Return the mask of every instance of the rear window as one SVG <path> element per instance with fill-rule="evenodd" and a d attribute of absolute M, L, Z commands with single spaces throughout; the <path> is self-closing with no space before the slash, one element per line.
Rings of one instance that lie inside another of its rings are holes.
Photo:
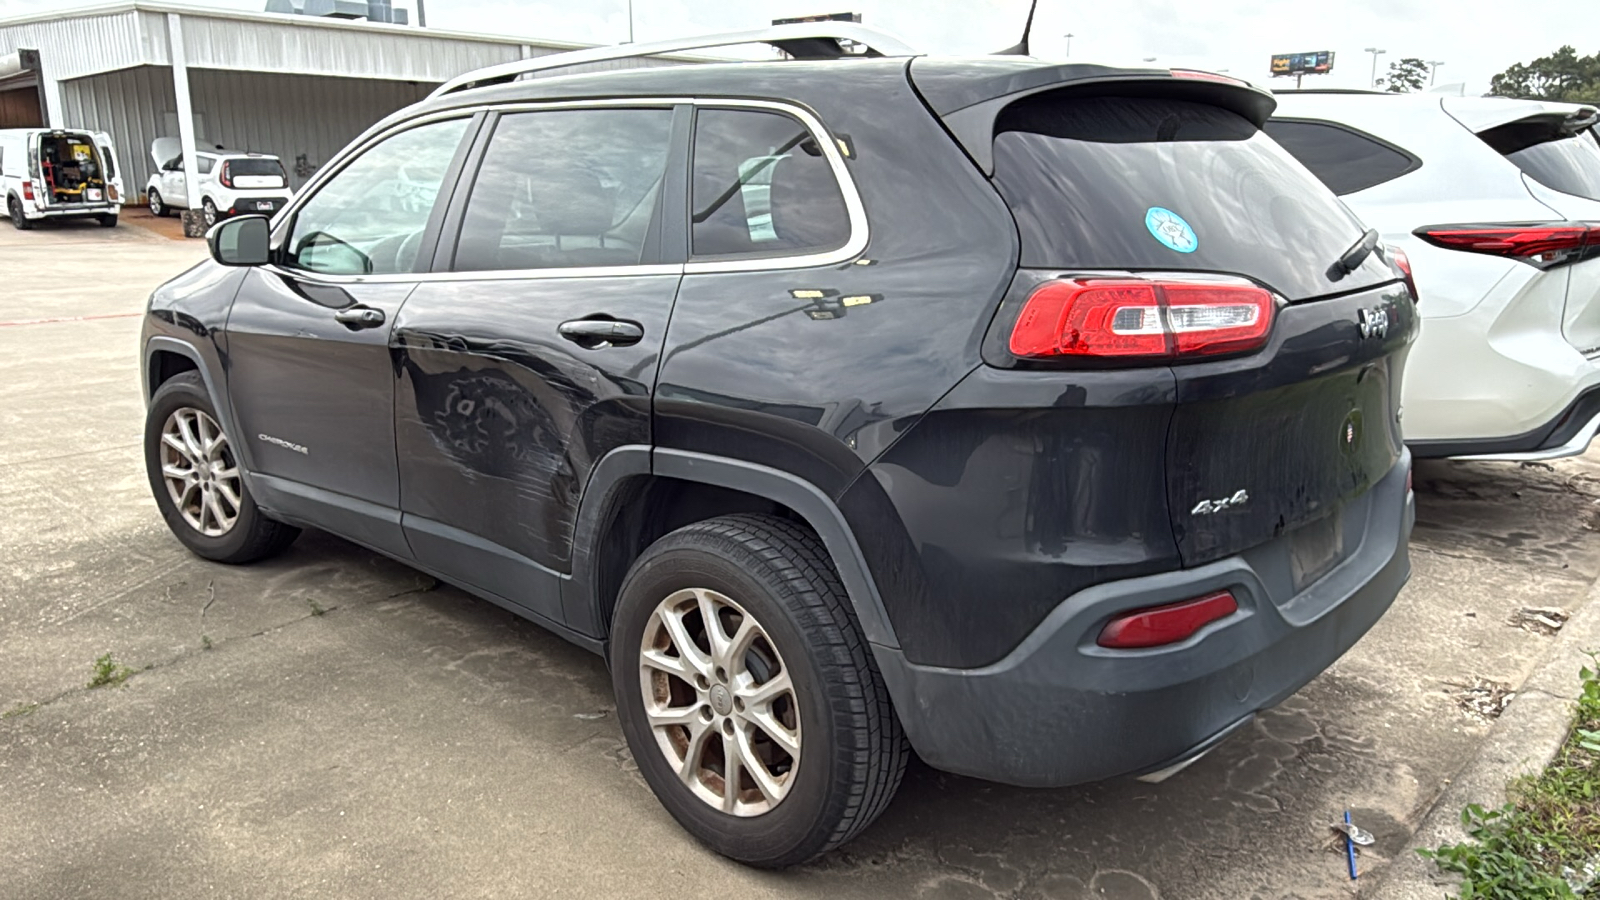
<path fill-rule="evenodd" d="M 1565 193 L 1600 201 L 1600 142 L 1592 129 L 1580 134 L 1536 144 L 1508 154 L 1507 158 L 1517 165 L 1522 171 L 1545 186 Z"/>
<path fill-rule="evenodd" d="M 1341 196 L 1370 188 L 1402 176 L 1420 167 L 1421 161 L 1403 150 L 1364 133 L 1333 123 L 1273 119 L 1263 129 L 1331 190 Z"/>
<path fill-rule="evenodd" d="M 268 176 L 285 177 L 285 172 L 281 164 L 277 159 L 255 158 L 233 158 L 228 160 L 229 176 Z"/>
<path fill-rule="evenodd" d="M 1388 279 L 1389 273 L 1371 256 L 1358 274 L 1336 284 L 1327 277 L 1331 265 L 1362 236 L 1365 229 L 1325 186 L 1247 119 L 1220 108 L 1178 100 L 1104 97 L 1063 100 L 1046 95 L 1012 104 L 996 121 L 995 182 L 1014 214 L 1022 240 L 1021 264 L 1028 267 L 1151 270 L 1196 270 L 1243 274 L 1260 280 L 1291 299 L 1303 299 Z"/>

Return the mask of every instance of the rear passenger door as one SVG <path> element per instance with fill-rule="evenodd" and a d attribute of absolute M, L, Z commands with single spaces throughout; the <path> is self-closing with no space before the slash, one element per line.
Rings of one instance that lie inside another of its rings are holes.
<path fill-rule="evenodd" d="M 685 179 L 689 109 L 666 103 L 600 103 L 509 109 L 492 114 L 467 163 L 434 264 L 436 274 L 422 284 L 402 308 L 392 340 L 397 369 L 396 434 L 401 476 L 402 525 L 419 562 L 554 621 L 563 621 L 559 576 L 570 571 L 574 524 L 581 494 L 598 460 L 619 446 L 651 444 L 651 399 L 663 338 L 682 270 Z"/>

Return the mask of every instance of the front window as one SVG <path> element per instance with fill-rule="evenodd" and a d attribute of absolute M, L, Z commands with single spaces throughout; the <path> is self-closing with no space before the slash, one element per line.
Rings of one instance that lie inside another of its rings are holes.
<path fill-rule="evenodd" d="M 469 120 L 462 118 L 425 124 L 393 135 L 366 150 L 327 181 L 296 213 L 285 251 L 287 265 L 317 273 L 341 275 L 377 275 L 413 272 L 422 237 Z"/>

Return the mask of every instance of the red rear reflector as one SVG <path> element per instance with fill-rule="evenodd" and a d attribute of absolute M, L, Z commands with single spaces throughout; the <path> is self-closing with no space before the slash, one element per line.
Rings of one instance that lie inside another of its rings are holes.
<path fill-rule="evenodd" d="M 1270 331 L 1275 304 L 1272 293 L 1252 285 L 1175 281 L 1157 281 L 1127 278 L 1060 280 L 1044 283 L 1029 296 L 1013 328 L 1008 347 L 1015 356 L 1029 358 L 1098 357 L 1133 357 L 1162 358 L 1226 354 L 1252 349 L 1264 344 Z"/>
<path fill-rule="evenodd" d="M 23 198 L 29 201 L 35 200 L 33 186 L 30 180 L 24 180 L 22 183 Z"/>
<path fill-rule="evenodd" d="M 1238 604 L 1231 592 L 1222 591 L 1193 600 L 1132 611 L 1112 619 L 1103 629 L 1097 641 L 1100 646 L 1115 649 L 1135 649 L 1171 644 L 1187 639 L 1206 625 L 1238 612 Z"/>
<path fill-rule="evenodd" d="M 1555 223 L 1524 225 L 1455 225 L 1433 226 L 1417 230 L 1415 234 L 1427 242 L 1443 248 L 1494 255 L 1520 260 L 1541 267 L 1548 267 L 1570 261 L 1587 246 L 1600 248 L 1600 224 L 1560 222 Z"/>

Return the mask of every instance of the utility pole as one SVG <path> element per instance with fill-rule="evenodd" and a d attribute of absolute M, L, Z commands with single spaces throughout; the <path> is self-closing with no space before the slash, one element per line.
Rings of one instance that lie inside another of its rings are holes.
<path fill-rule="evenodd" d="M 1065 57 L 1070 57 L 1071 41 L 1075 35 L 1072 33 L 1065 33 L 1066 44 Z"/>
<path fill-rule="evenodd" d="M 1427 61 L 1430 68 L 1429 86 L 1432 87 L 1435 82 L 1438 68 L 1446 63 L 1443 61 Z"/>
<path fill-rule="evenodd" d="M 418 27 L 426 27 L 426 19 L 425 4 L 424 0 L 415 0 L 415 4 L 417 15 L 417 23 Z"/>
<path fill-rule="evenodd" d="M 1386 49 L 1381 49 L 1373 47 L 1365 48 L 1364 52 L 1372 53 L 1372 68 L 1369 86 L 1376 87 L 1377 83 L 1376 72 L 1378 61 L 1378 56 L 1387 53 Z"/>
<path fill-rule="evenodd" d="M 628 0 L 627 5 L 628 29 L 628 43 L 634 43 L 633 3 L 632 0 Z"/>

